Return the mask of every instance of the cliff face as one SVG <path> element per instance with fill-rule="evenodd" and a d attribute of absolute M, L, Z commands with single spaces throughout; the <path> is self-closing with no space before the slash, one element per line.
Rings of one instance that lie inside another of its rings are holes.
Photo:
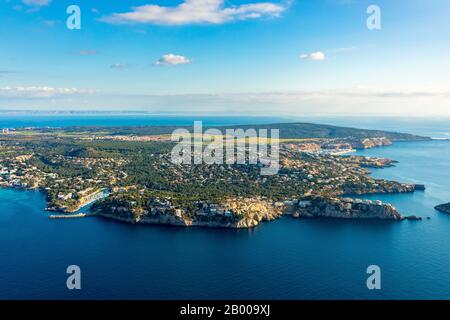
<path fill-rule="evenodd" d="M 293 217 L 320 218 L 360 219 L 372 219 L 395 220 L 401 220 L 405 219 L 392 205 L 376 201 L 345 198 L 341 199 L 335 198 L 314 198 L 304 204 L 302 208 L 301 206 Z"/>
<path fill-rule="evenodd" d="M 275 219 L 279 217 L 283 214 L 283 207 L 279 206 L 280 207 L 274 206 L 272 202 L 263 200 L 247 198 L 248 199 L 238 199 L 240 200 L 232 199 L 226 200 L 223 204 L 224 207 L 234 215 L 238 217 L 238 221 L 234 224 L 236 228 L 247 228 L 257 226 L 260 222 L 265 221 L 270 221 Z"/>
<path fill-rule="evenodd" d="M 99 216 L 119 221 L 134 224 L 156 224 L 178 226 L 192 226 L 192 221 L 187 219 L 183 219 L 172 215 L 168 215 L 151 217 L 134 217 L 130 215 L 119 215 L 110 213 L 102 212 L 96 212 L 95 214 Z"/>
<path fill-rule="evenodd" d="M 193 226 L 206 227 L 234 228 L 238 229 L 256 227 L 262 222 L 276 219 L 284 214 L 291 215 L 295 218 L 323 218 L 346 219 L 374 219 L 400 221 L 405 219 L 412 220 L 421 220 L 421 218 L 413 216 L 402 216 L 391 204 L 375 201 L 347 198 L 340 198 L 312 196 L 305 199 L 280 202 L 274 202 L 257 198 L 235 198 L 225 200 L 218 204 L 211 204 L 209 210 L 204 209 L 206 205 L 193 216 L 174 210 L 138 210 L 126 211 L 125 209 L 115 210 L 115 213 L 102 211 L 97 212 L 98 215 L 133 224 L 158 224 L 189 227 Z"/>
<path fill-rule="evenodd" d="M 276 219 L 282 215 L 284 206 L 275 206 L 271 201 L 263 200 L 256 198 L 237 198 L 235 199 L 228 199 L 219 204 L 210 204 L 207 211 L 203 208 L 197 212 L 194 216 L 187 215 L 184 211 L 160 208 L 151 208 L 151 210 L 147 210 L 140 208 L 129 209 L 122 207 L 98 211 L 97 214 L 104 217 L 134 224 L 158 224 L 189 227 L 189 226 L 212 227 L 235 228 L 250 228 L 255 227 L 264 221 L 270 221 Z"/>

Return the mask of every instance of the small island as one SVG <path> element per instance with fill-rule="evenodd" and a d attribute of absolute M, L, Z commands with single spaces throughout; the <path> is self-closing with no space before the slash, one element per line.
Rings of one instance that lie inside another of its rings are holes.
<path fill-rule="evenodd" d="M 177 128 L 168 126 L 126 127 L 12 128 L 0 136 L 0 187 L 42 190 L 46 196 L 47 210 L 57 212 L 51 218 L 98 216 L 134 224 L 162 224 L 167 225 L 236 228 L 250 228 L 286 215 L 296 218 L 377 219 L 397 221 L 421 219 L 414 216 L 402 216 L 391 204 L 347 197 L 368 194 L 395 193 L 407 193 L 424 190 L 425 186 L 372 178 L 369 169 L 395 166 L 395 160 L 350 155 L 354 150 L 388 146 L 399 141 L 431 140 L 430 138 L 398 133 L 300 123 L 289 123 L 235 127 L 219 127 L 221 131 L 235 128 L 280 129 L 278 141 L 279 169 L 275 175 L 266 176 L 259 174 L 263 163 L 229 164 L 201 164 L 183 165 L 172 163 L 171 152 L 175 144 L 171 139 L 171 132 Z M 77 212 L 88 204 L 92 205 L 89 213 Z M 250 142 L 246 149 L 253 148 Z M 192 132 L 191 127 L 184 128 Z"/>
<path fill-rule="evenodd" d="M 445 203 L 447 204 L 442 204 L 435 207 L 436 210 L 440 212 L 450 214 L 450 203 Z"/>

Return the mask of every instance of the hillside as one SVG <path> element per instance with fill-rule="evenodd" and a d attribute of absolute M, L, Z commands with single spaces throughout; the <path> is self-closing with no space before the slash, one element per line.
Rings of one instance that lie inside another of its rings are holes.
<path fill-rule="evenodd" d="M 269 129 L 280 129 L 280 138 L 286 139 L 317 138 L 344 138 L 349 137 L 362 138 L 385 137 L 393 141 L 431 140 L 430 138 L 403 133 L 378 130 L 359 129 L 357 128 L 341 127 L 329 125 L 306 123 L 280 123 L 276 124 L 260 125 L 255 126 L 249 125 L 230 127 L 226 128 L 240 128 L 244 129 L 248 128 Z"/>
<path fill-rule="evenodd" d="M 383 131 L 334 126 L 330 125 L 306 123 L 277 123 L 271 124 L 221 126 L 217 127 L 223 132 L 227 129 L 234 129 L 241 128 L 245 130 L 250 128 L 259 129 L 280 129 L 280 138 L 285 139 L 322 138 L 345 138 L 349 137 L 360 138 L 385 137 L 393 141 L 401 141 L 430 140 L 430 138 L 404 133 Z M 175 129 L 184 128 L 193 131 L 192 126 L 131 126 L 109 127 L 93 126 L 89 127 L 83 126 L 79 127 L 53 128 L 42 128 L 38 130 L 42 133 L 67 132 L 82 132 L 88 134 L 95 134 L 101 132 L 103 134 L 107 133 L 113 135 L 156 135 L 171 134 Z M 204 125 L 204 130 L 208 127 Z"/>
<path fill-rule="evenodd" d="M 430 140 L 430 138 L 404 133 L 375 130 L 341 127 L 329 125 L 308 123 L 277 123 L 273 124 L 241 125 L 216 127 L 221 130 L 242 128 L 246 130 L 250 128 L 259 129 L 280 129 L 280 138 L 285 139 L 322 138 L 344 138 L 349 137 L 362 138 L 385 137 L 393 141 Z M 193 131 L 192 127 L 166 126 L 142 126 L 138 127 L 69 127 L 61 130 L 66 131 L 80 131 L 88 133 L 94 133 L 100 131 L 107 131 L 111 134 L 116 135 L 152 135 L 171 134 L 175 129 L 184 128 Z"/>

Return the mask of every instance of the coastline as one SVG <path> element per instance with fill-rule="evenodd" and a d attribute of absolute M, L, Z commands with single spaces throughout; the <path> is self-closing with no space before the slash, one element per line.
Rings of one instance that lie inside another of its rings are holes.
<path fill-rule="evenodd" d="M 322 199 L 328 201 L 334 201 L 335 212 L 321 213 L 316 211 L 317 207 L 310 208 L 316 213 L 312 214 L 298 207 L 292 212 L 292 207 L 282 206 L 281 211 L 274 213 L 269 217 L 262 215 L 242 219 L 235 222 L 202 221 L 184 220 L 177 216 L 147 217 L 136 219 L 128 217 L 123 217 L 109 213 L 96 211 L 87 213 L 81 213 L 69 214 L 79 210 L 104 198 L 89 199 L 77 206 L 77 210 L 55 210 L 63 213 L 50 215 L 49 219 L 70 219 L 96 216 L 121 222 L 131 224 L 154 225 L 165 225 L 177 227 L 196 227 L 215 228 L 238 229 L 248 229 L 257 227 L 261 222 L 269 222 L 284 216 L 289 216 L 295 219 L 322 219 L 385 220 L 399 221 L 410 220 L 423 220 L 415 215 L 408 216 L 404 216 L 399 213 L 396 208 L 388 203 L 384 203 L 378 200 L 372 201 L 357 199 L 349 200 L 346 196 L 351 195 L 347 193 L 341 194 L 338 198 Z M 411 193 L 422 189 L 423 185 L 407 184 L 398 184 L 403 188 L 393 191 L 351 193 L 352 196 Z M 362 210 L 357 213 L 349 214 L 351 208 L 340 205 L 345 202 L 347 206 L 351 202 L 358 204 L 362 204 L 369 207 Z M 45 196 L 45 190 L 38 188 L 25 188 L 18 186 L 1 186 L 5 189 L 13 189 L 23 191 L 38 191 Z M 88 196 L 95 196 L 105 192 L 106 187 Z M 379 212 L 374 215 L 368 215 L 372 209 Z M 250 198 L 245 200 L 255 201 Z M 420 189 L 416 189 L 419 185 Z"/>
<path fill-rule="evenodd" d="M 137 219 L 129 217 L 120 216 L 104 212 L 94 212 L 94 216 L 99 216 L 105 218 L 136 225 L 167 225 L 179 227 L 196 227 L 219 228 L 246 229 L 257 227 L 260 223 L 272 221 L 287 216 L 296 219 L 326 219 L 367 220 L 381 220 L 402 221 L 406 220 L 419 221 L 423 218 L 413 215 L 401 215 L 396 208 L 390 204 L 377 200 L 374 201 L 341 197 L 337 198 L 323 198 L 317 197 L 307 201 L 303 200 L 296 204 L 296 208 L 284 206 L 278 214 L 272 215 L 269 219 L 268 217 L 256 219 L 249 218 L 240 220 L 237 222 L 199 221 L 187 220 L 180 217 L 169 215 L 154 217 L 146 217 Z M 395 194 L 393 193 L 384 193 L 387 194 Z"/>
<path fill-rule="evenodd" d="M 413 192 L 426 189 L 423 185 L 401 183 L 396 181 L 365 179 L 371 174 L 366 168 L 383 168 L 391 166 L 397 161 L 383 158 L 345 156 L 346 153 L 354 152 L 358 149 L 368 149 L 392 145 L 392 141 L 385 137 L 377 137 L 357 138 L 350 136 L 325 139 L 320 140 L 320 144 L 307 143 L 303 140 L 289 140 L 284 166 L 297 173 L 302 165 L 303 158 L 294 156 L 298 152 L 306 151 L 307 164 L 313 163 L 312 173 L 320 166 L 322 177 L 316 178 L 310 174 L 302 180 L 306 187 L 312 189 L 316 182 L 324 183 L 315 187 L 315 192 L 306 191 L 283 196 L 278 202 L 271 198 L 263 201 L 258 195 L 228 199 L 227 206 L 222 203 L 208 205 L 223 206 L 221 215 L 215 213 L 217 209 L 192 211 L 189 205 L 180 207 L 163 198 L 163 203 L 170 203 L 163 208 L 162 213 L 152 214 L 159 207 L 145 206 L 141 207 L 136 205 L 142 199 L 135 199 L 124 194 L 124 203 L 117 201 L 120 211 L 115 212 L 115 207 L 108 208 L 108 203 L 102 212 L 96 210 L 96 214 L 112 219 L 135 224 L 166 224 L 180 226 L 222 227 L 227 228 L 254 228 L 262 222 L 275 219 L 289 211 L 294 211 L 293 216 L 309 218 L 320 217 L 351 219 L 390 219 L 394 220 L 415 219 L 414 216 L 404 217 L 388 204 L 380 202 L 352 203 L 341 197 L 345 194 L 359 195 Z M 107 187 L 99 188 L 90 186 L 74 195 L 64 187 L 53 191 L 50 184 L 44 185 L 30 184 L 15 180 L 9 182 L 8 187 L 24 189 L 38 189 L 46 195 L 50 204 L 46 210 L 67 213 L 74 213 L 89 205 L 109 196 L 110 192 L 104 193 Z M 96 162 L 95 157 L 89 158 L 95 150 L 79 149 L 69 153 L 69 161 L 85 162 L 89 165 Z M 327 162 L 334 161 L 338 164 L 334 172 L 345 172 L 350 168 L 360 168 L 354 172 L 334 178 Z M 315 212 L 314 206 L 328 202 L 333 203 L 333 212 L 325 214 Z M 235 204 L 243 201 L 248 202 L 264 203 L 262 208 L 254 210 L 254 203 L 243 211 Z M 303 204 L 311 195 L 317 199 L 322 197 L 321 202 L 313 201 L 314 205 L 308 210 L 304 210 Z M 71 215 L 55 214 L 51 218 L 73 218 L 87 216 L 80 213 Z M 32 156 L 20 155 L 15 158 L 23 164 Z M 412 142 L 422 138 L 426 141 L 432 141 L 432 139 L 411 135 Z M 346 128 L 339 128 L 345 132 L 360 129 Z M 117 171 L 124 162 L 110 162 L 118 165 Z M 321 151 L 308 153 L 318 146 Z M 302 128 L 307 124 L 300 123 L 290 125 L 298 125 Z M 43 172 L 42 176 L 52 175 L 53 173 Z M 401 133 L 390 133 L 402 137 Z M 334 192 L 327 188 L 338 188 Z M 263 125 L 270 127 L 279 124 Z M 107 182 L 103 181 L 101 185 L 106 186 Z M 117 187 L 125 190 L 129 187 Z M 32 169 L 28 166 L 25 171 Z M 399 142 L 405 140 L 394 139 Z"/>

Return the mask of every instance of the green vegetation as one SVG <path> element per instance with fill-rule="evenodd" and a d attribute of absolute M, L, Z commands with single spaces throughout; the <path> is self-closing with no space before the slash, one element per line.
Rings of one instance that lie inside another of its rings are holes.
<path fill-rule="evenodd" d="M 280 129 L 280 139 L 286 139 L 326 138 L 326 139 L 354 137 L 355 138 L 362 138 L 385 137 L 393 141 L 416 140 L 429 140 L 430 138 L 403 133 L 352 128 L 318 124 L 304 123 L 279 123 L 274 124 L 227 126 L 222 126 L 216 127 L 224 133 L 226 129 L 236 129 L 240 128 L 246 130 L 250 128 L 257 129 Z M 175 129 L 184 128 L 192 132 L 193 128 L 190 126 L 165 126 L 113 127 L 108 127 L 107 130 L 103 127 L 94 126 L 88 127 L 84 127 L 51 128 L 42 128 L 32 131 L 41 134 L 57 134 L 61 136 L 102 135 L 158 135 L 171 134 Z"/>

